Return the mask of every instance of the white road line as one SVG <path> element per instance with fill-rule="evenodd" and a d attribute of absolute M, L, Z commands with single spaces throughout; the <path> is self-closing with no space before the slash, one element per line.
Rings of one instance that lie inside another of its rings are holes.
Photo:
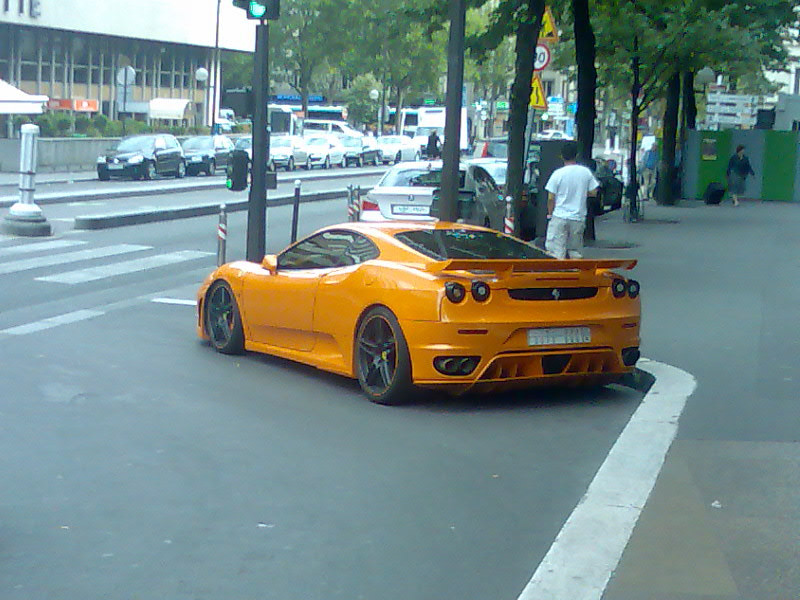
<path fill-rule="evenodd" d="M 79 310 L 34 322 L 2 330 L 0 332 L 11 335 L 24 335 L 56 327 L 60 325 L 72 323 L 88 319 L 105 314 L 104 312 L 96 310 Z"/>
<path fill-rule="evenodd" d="M 656 376 L 655 382 L 617 440 L 579 503 L 567 520 L 529 582 L 519 596 L 517 600 L 600 600 L 611 576 L 616 568 L 654 485 L 678 428 L 678 422 L 687 400 L 697 386 L 693 375 L 669 365 L 643 359 L 638 366 Z"/>
<path fill-rule="evenodd" d="M 198 303 L 194 300 L 174 298 L 160 298 L 152 298 L 150 302 L 157 303 L 166 304 L 181 305 L 194 306 Z"/>
<path fill-rule="evenodd" d="M 36 278 L 39 281 L 63 283 L 73 285 L 145 270 L 205 257 L 213 255 L 213 253 L 196 251 L 180 251 L 107 265 L 99 266 Z"/>
<path fill-rule="evenodd" d="M 151 246 L 146 246 L 123 244 L 109 246 L 60 254 L 56 254 L 14 261 L 12 262 L 0 263 L 0 274 L 12 273 L 49 266 L 60 265 L 75 262 L 118 255 L 151 249 Z"/>
<path fill-rule="evenodd" d="M 85 241 L 60 239 L 43 242 L 32 243 L 16 246 L 0 248 L 0 256 L 6 256 L 43 251 L 54 250 L 79 245 L 85 244 Z"/>

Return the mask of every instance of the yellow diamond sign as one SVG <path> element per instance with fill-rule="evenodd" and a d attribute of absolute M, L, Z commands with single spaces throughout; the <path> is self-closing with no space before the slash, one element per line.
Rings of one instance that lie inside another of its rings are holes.
<path fill-rule="evenodd" d="M 534 109 L 547 111 L 548 107 L 542 84 L 538 74 L 534 74 L 532 81 L 532 87 L 529 107 Z"/>

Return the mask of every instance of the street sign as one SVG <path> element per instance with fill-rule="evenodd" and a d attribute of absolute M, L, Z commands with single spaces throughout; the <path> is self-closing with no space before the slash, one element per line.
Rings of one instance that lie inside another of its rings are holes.
<path fill-rule="evenodd" d="M 558 32 L 556 26 L 550 7 L 546 7 L 539 35 L 539 41 L 557 43 L 559 40 Z"/>
<path fill-rule="evenodd" d="M 548 104 L 545 98 L 544 90 L 538 74 L 534 74 L 532 81 L 532 88 L 529 107 L 534 109 L 548 111 Z"/>
<path fill-rule="evenodd" d="M 564 98 L 560 96 L 551 96 L 546 99 L 548 107 L 548 111 L 551 117 L 555 118 L 564 116 L 565 112 Z"/>
<path fill-rule="evenodd" d="M 509 108 L 509 103 L 506 101 L 497 101 L 496 104 L 496 109 L 499 110 L 508 110 Z"/>
<path fill-rule="evenodd" d="M 551 58 L 551 53 L 549 47 L 543 43 L 537 44 L 535 57 L 534 70 L 539 71 L 543 70 L 550 64 Z"/>

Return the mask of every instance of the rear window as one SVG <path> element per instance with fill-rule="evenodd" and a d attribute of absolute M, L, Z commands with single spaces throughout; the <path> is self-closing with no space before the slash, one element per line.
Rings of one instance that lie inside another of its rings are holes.
<path fill-rule="evenodd" d="M 413 187 L 417 186 L 424 187 L 439 187 L 441 184 L 441 169 L 433 169 L 420 168 L 414 169 L 390 170 L 379 184 L 379 186 L 390 187 Z M 465 187 L 465 171 L 459 171 L 459 188 Z"/>
<path fill-rule="evenodd" d="M 469 230 L 465 229 L 433 229 L 407 231 L 394 234 L 397 240 L 426 256 L 435 260 L 462 259 L 551 259 L 551 256 L 521 241 L 498 232 Z"/>

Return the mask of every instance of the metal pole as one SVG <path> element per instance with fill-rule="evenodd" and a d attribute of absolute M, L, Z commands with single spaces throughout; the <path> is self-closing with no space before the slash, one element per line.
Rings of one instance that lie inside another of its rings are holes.
<path fill-rule="evenodd" d="M 217 252 L 217 266 L 223 265 L 226 261 L 227 224 L 226 206 L 223 202 L 220 206 L 219 222 L 217 232 L 218 243 Z"/>
<path fill-rule="evenodd" d="M 296 179 L 294 183 L 295 184 L 293 206 L 291 233 L 291 242 L 294 243 L 297 239 L 297 234 L 299 210 L 301 191 L 301 180 Z"/>
<path fill-rule="evenodd" d="M 19 201 L 10 207 L 9 212 L 2 224 L 2 230 L 12 234 L 34 236 L 49 236 L 52 228 L 43 215 L 41 208 L 35 204 L 35 178 L 38 158 L 37 154 L 39 127 L 33 124 L 24 124 L 20 129 L 21 138 L 20 142 Z"/>
<path fill-rule="evenodd" d="M 253 80 L 254 105 L 253 112 L 252 173 L 248 207 L 246 260 L 253 262 L 260 262 L 265 254 L 266 242 L 266 216 L 267 198 L 266 175 L 269 152 L 269 133 L 267 127 L 267 105 L 269 78 L 269 59 L 268 55 L 269 37 L 269 24 L 262 20 L 256 29 L 256 45 Z"/>
<path fill-rule="evenodd" d="M 506 205 L 506 209 L 504 221 L 504 233 L 510 235 L 514 235 L 514 228 L 515 222 L 514 216 L 513 197 L 509 195 L 505 199 Z"/>
<path fill-rule="evenodd" d="M 354 207 L 354 217 L 353 221 L 360 221 L 361 205 L 361 189 L 360 185 L 355 186 Z"/>
<path fill-rule="evenodd" d="M 217 109 L 216 105 L 217 91 L 217 85 L 219 69 L 219 38 L 220 16 L 220 8 L 221 0 L 217 0 L 216 25 L 215 41 L 214 58 L 212 88 L 213 89 L 212 98 L 211 132 L 212 135 L 216 133 L 216 121 Z"/>
<path fill-rule="evenodd" d="M 347 203 L 348 221 L 352 222 L 356 220 L 355 216 L 354 193 L 354 189 L 352 184 L 348 184 L 347 189 Z"/>
<path fill-rule="evenodd" d="M 441 184 L 440 201 L 440 217 L 442 221 L 455 222 L 457 218 L 457 202 L 459 187 L 460 131 L 463 85 L 466 0 L 450 0 L 449 7 L 450 31 L 448 49 L 448 65 L 446 99 L 446 113 Z"/>
<path fill-rule="evenodd" d="M 126 122 L 125 115 L 127 111 L 127 86 L 128 84 L 127 71 L 125 71 L 123 82 L 123 104 L 122 127 L 122 132 L 124 137 L 126 134 Z"/>

